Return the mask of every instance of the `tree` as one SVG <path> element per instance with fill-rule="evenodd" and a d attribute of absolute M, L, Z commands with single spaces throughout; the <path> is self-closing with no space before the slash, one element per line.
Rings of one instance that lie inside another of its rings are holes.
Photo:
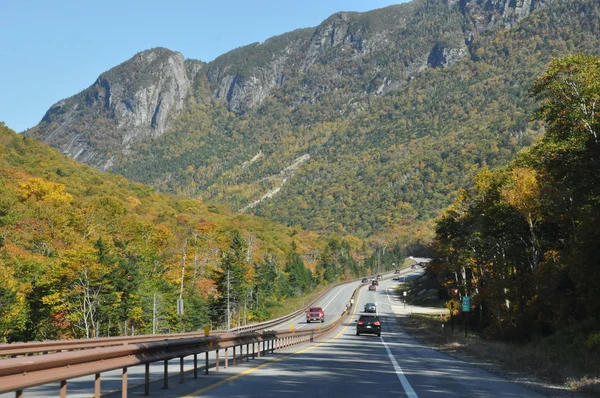
<path fill-rule="evenodd" d="M 232 235 L 230 246 L 226 251 L 222 252 L 222 257 L 220 266 L 215 276 L 216 283 L 219 295 L 216 308 L 218 312 L 212 316 L 218 320 L 231 323 L 231 321 L 237 319 L 234 323 L 238 325 L 242 324 L 242 316 L 246 317 L 247 306 L 249 297 L 248 295 L 252 279 L 252 270 L 247 261 L 247 246 L 239 231 L 235 230 Z"/>

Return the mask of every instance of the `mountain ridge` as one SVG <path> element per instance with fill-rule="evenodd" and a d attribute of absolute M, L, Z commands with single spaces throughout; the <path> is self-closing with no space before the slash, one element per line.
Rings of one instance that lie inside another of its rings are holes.
<path fill-rule="evenodd" d="M 543 1 L 418 0 L 365 13 L 335 13 L 316 28 L 301 29 L 230 51 L 209 63 L 184 59 L 190 85 L 182 110 L 173 113 L 166 119 L 171 127 L 162 134 L 145 134 L 129 141 L 130 147 L 112 145 L 107 169 L 167 191 L 229 204 L 234 208 L 242 209 L 274 188 L 264 177 L 276 174 L 304 153 L 312 157 L 273 199 L 254 208 L 255 213 L 287 223 L 319 230 L 332 228 L 340 232 L 355 232 L 364 237 L 385 229 L 393 235 L 397 225 L 417 223 L 433 218 L 480 168 L 505 164 L 518 150 L 533 141 L 539 126 L 528 121 L 534 106 L 526 87 L 552 56 L 573 51 L 595 51 L 598 5 L 588 0 L 572 2 L 557 0 Z M 49 137 L 52 130 L 42 124 L 27 134 L 39 138 Z M 265 157 L 240 171 L 238 167 L 261 151 Z M 383 202 L 379 205 L 361 198 L 365 194 Z M 588 15 L 584 20 L 570 20 L 568 15 Z M 575 31 L 587 40 L 577 40 L 570 32 Z M 388 191 L 378 181 L 387 181 Z M 352 171 L 359 164 L 364 170 Z M 96 159 L 105 159 L 96 151 Z"/>

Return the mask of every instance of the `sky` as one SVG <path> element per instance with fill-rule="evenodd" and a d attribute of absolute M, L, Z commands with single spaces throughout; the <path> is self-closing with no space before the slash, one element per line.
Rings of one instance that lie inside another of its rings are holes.
<path fill-rule="evenodd" d="M 297 29 L 317 26 L 330 15 L 340 11 L 367 11 L 404 2 L 408 0 L 163 0 L 105 0 L 101 1 L 73 0 L 3 0 L 0 6 L 0 118 L 10 129 L 21 132 L 38 124 L 50 106 L 62 99 L 72 96 L 92 85 L 100 74 L 129 59 L 141 51 L 155 47 L 164 47 L 182 53 L 185 57 L 208 62 L 233 49 Z"/>

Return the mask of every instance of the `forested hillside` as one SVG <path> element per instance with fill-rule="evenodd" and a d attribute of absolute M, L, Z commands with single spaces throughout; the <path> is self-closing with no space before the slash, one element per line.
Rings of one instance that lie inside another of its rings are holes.
<path fill-rule="evenodd" d="M 600 268 L 597 263 L 600 246 L 600 120 L 598 112 L 600 101 L 600 57 L 579 54 L 554 60 L 549 67 L 534 83 L 532 92 L 542 104 L 534 117 L 545 124 L 545 134 L 539 143 L 522 152 L 504 168 L 480 173 L 471 189 L 463 191 L 437 224 L 435 249 L 438 260 L 431 270 L 437 273 L 458 308 L 458 300 L 465 295 L 472 297 L 472 322 L 489 336 L 505 339 L 524 339 L 550 335 L 558 331 L 564 332 L 550 341 L 561 353 L 572 349 L 571 358 L 594 358 L 600 351 L 599 317 L 600 309 Z M 576 360 L 583 368 L 598 368 Z"/>
<path fill-rule="evenodd" d="M 169 91 L 168 98 L 181 98 L 181 111 L 173 112 L 164 132 L 154 130 L 136 137 L 125 134 L 120 147 L 88 147 L 88 142 L 119 142 L 109 124 L 121 126 L 120 120 L 103 119 L 103 130 L 95 130 L 88 116 L 100 109 L 108 115 L 109 108 L 85 108 L 106 103 L 107 88 L 115 73 L 107 73 L 89 90 L 52 108 L 40 126 L 26 133 L 60 147 L 72 156 L 86 158 L 134 180 L 148 183 L 160 190 L 230 205 L 236 211 L 251 213 L 310 230 L 349 233 L 379 241 L 427 240 L 430 221 L 449 205 L 461 187 L 468 187 L 476 174 L 484 168 L 506 165 L 521 148 L 531 145 L 541 133 L 539 122 L 529 120 L 536 103 L 528 93 L 534 78 L 544 70 L 552 58 L 578 52 L 597 54 L 600 47 L 600 6 L 596 0 L 499 1 L 486 8 L 483 1 L 418 0 L 366 13 L 338 13 L 316 28 L 300 30 L 232 51 L 207 64 L 187 60 L 175 71 L 186 70 L 187 81 L 177 71 L 169 81 L 187 87 L 183 100 L 179 91 Z M 146 58 L 165 66 L 180 56 L 163 48 L 141 53 L 128 62 L 137 65 Z M 141 101 L 123 100 L 123 109 L 134 109 Z M 144 71 L 142 84 L 149 84 L 153 75 Z M 127 62 L 118 68 L 124 74 Z"/>
<path fill-rule="evenodd" d="M 229 270 L 231 290 L 231 325 L 269 318 L 271 310 L 286 298 L 300 296 L 322 284 L 388 267 L 402 258 L 402 252 L 369 248 L 353 237 L 323 239 L 314 233 L 288 227 L 253 216 L 233 213 L 224 206 L 206 204 L 199 200 L 156 193 L 153 188 L 82 165 L 29 138 L 18 135 L 0 123 L 0 326 L 0 341 L 18 341 L 147 333 L 153 332 L 153 308 L 156 302 L 158 324 L 154 325 L 157 332 L 199 329 L 208 322 L 217 327 L 224 325 L 226 317 L 224 277 Z M 181 319 L 176 315 L 175 304 L 180 297 L 185 301 L 185 314 Z"/>

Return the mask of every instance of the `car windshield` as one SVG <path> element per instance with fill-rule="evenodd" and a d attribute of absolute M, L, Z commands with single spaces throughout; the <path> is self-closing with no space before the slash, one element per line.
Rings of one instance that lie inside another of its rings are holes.
<path fill-rule="evenodd" d="M 321 308 L 319 307 L 312 307 L 314 308 L 310 308 L 309 311 L 310 312 L 320 312 L 321 310 Z"/>
<path fill-rule="evenodd" d="M 378 320 L 378 317 L 374 315 L 362 315 L 359 320 L 363 322 L 373 322 Z"/>

